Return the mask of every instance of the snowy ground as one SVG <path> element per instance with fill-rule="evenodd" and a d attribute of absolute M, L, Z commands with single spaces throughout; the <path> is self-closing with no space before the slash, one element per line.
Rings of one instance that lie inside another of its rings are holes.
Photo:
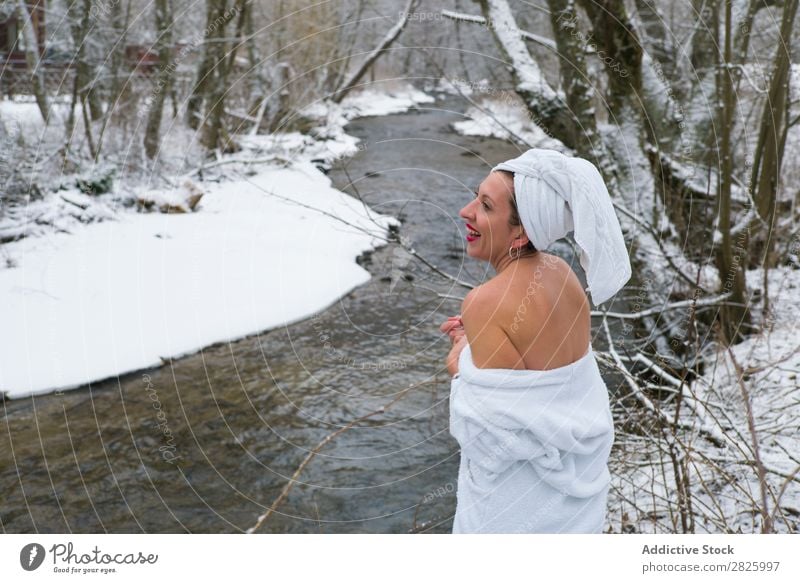
<path fill-rule="evenodd" d="M 243 140 L 244 150 L 230 157 L 237 162 L 224 167 L 223 181 L 194 183 L 205 193 L 195 211 L 183 214 L 142 213 L 118 204 L 120 192 L 90 197 L 73 188 L 54 192 L 0 222 L 0 234 L 25 233 L 25 238 L 0 246 L 0 389 L 12 398 L 74 387 L 119 374 L 161 364 L 163 359 L 189 353 L 216 342 L 231 340 L 308 317 L 367 280 L 370 274 L 354 262 L 359 253 L 383 244 L 389 224 L 399 224 L 394 218 L 376 214 L 357 200 L 333 188 L 311 160 L 330 160 L 355 152 L 358 140 L 344 133 L 344 125 L 355 116 L 391 114 L 434 99 L 410 88 L 389 93 L 371 92 L 356 95 L 337 106 L 316 106 L 310 111 L 322 124 L 314 139 L 298 134 L 253 136 Z M 154 191 L 136 193 L 155 202 L 180 202 L 176 192 Z M 31 119 L 30 104 L 20 104 L 19 119 Z"/>
<path fill-rule="evenodd" d="M 797 331 L 800 320 L 800 270 L 786 266 L 770 271 L 769 282 L 772 328 L 731 348 L 731 354 L 712 345 L 708 350 L 706 374 L 685 390 L 687 397 L 693 395 L 706 418 L 702 425 L 692 408 L 684 404 L 681 417 L 690 427 L 679 430 L 677 451 L 688 469 L 695 532 L 760 532 L 762 522 L 759 509 L 764 507 L 742 384 L 750 398 L 760 461 L 765 469 L 767 507 L 777 532 L 800 532 L 800 379 L 800 336 Z M 627 529 L 637 532 L 682 532 L 683 527 L 676 511 L 678 494 L 668 439 L 655 434 L 649 436 L 620 435 L 613 474 L 614 487 L 610 499 L 609 521 L 614 533 Z M 763 270 L 752 270 L 747 275 L 749 289 L 763 289 Z M 716 444 L 707 440 L 710 433 L 722 436 L 722 443 Z M 669 418 L 674 415 L 674 408 L 668 403 L 664 409 Z M 752 307 L 757 314 L 762 309 L 760 301 Z M 738 374 L 734 359 L 742 368 L 743 374 Z"/>

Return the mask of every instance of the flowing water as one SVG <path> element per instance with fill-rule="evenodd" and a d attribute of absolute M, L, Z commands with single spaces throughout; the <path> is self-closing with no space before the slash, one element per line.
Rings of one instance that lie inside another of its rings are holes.
<path fill-rule="evenodd" d="M 296 477 L 296 484 L 258 532 L 450 532 L 454 508 L 459 445 L 448 433 L 449 376 L 443 363 L 450 341 L 437 330 L 444 319 L 459 312 L 460 301 L 440 296 L 463 296 L 467 290 L 443 278 L 392 243 L 358 259 L 373 278 L 309 319 L 233 342 L 217 344 L 163 366 L 65 392 L 4 402 L 0 446 L 0 523 L 4 532 L 239 532 L 250 527 L 276 499 L 306 456 L 327 436 L 376 411 L 328 441 Z M 401 218 L 400 234 L 437 268 L 474 284 L 493 275 L 491 267 L 465 257 L 464 231 L 457 211 L 472 198 L 471 192 L 495 163 L 518 155 L 517 149 L 501 140 L 460 136 L 449 128 L 465 107 L 456 98 L 447 98 L 403 114 L 354 120 L 346 129 L 363 140 L 358 155 L 339 162 L 329 175 L 337 187 L 362 197 L 373 210 Z M 569 246 L 558 252 L 570 261 Z"/>

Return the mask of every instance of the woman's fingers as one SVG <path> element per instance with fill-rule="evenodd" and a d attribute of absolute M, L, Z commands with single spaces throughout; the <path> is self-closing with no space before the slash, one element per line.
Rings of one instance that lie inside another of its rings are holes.
<path fill-rule="evenodd" d="M 465 332 L 463 328 L 457 328 L 457 329 L 450 330 L 449 335 L 451 342 L 453 342 L 462 337 L 465 336 Z"/>
<path fill-rule="evenodd" d="M 442 333 L 448 333 L 454 328 L 463 326 L 460 316 L 454 316 L 449 318 L 439 326 Z"/>

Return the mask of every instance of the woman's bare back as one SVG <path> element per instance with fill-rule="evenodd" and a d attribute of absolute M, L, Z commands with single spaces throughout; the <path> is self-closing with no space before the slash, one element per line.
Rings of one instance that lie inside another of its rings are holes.
<path fill-rule="evenodd" d="M 499 368 L 545 370 L 566 366 L 578 360 L 586 354 L 590 341 L 591 325 L 588 299 L 577 277 L 568 264 L 556 255 L 539 252 L 533 257 L 521 260 L 471 292 L 462 309 L 465 327 L 475 365 L 481 368 Z"/>

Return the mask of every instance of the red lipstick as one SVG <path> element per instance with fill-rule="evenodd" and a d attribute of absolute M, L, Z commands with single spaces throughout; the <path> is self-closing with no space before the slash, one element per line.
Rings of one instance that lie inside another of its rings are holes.
<path fill-rule="evenodd" d="M 468 242 L 472 242 L 478 239 L 480 236 L 479 232 L 467 222 L 466 226 L 467 230 L 466 239 Z"/>

